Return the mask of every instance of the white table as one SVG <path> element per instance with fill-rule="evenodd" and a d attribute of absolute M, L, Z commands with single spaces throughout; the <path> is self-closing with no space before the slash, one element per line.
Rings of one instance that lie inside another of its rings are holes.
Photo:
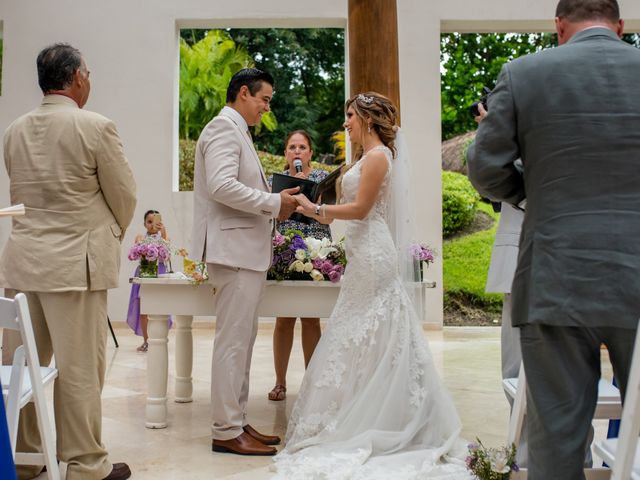
<path fill-rule="evenodd" d="M 192 328 L 193 316 L 215 315 L 215 290 L 212 284 L 193 285 L 187 280 L 167 278 L 132 278 L 130 282 L 140 284 L 140 313 L 148 315 L 147 388 L 146 417 L 146 427 L 151 429 L 166 428 L 167 422 L 168 334 L 168 316 L 173 315 L 176 331 L 176 372 L 175 401 L 179 403 L 187 403 L 192 401 L 193 386 L 192 382 L 193 346 Z M 328 318 L 333 310 L 340 288 L 340 283 L 304 281 L 267 281 L 264 294 L 258 309 L 258 315 L 264 317 L 286 316 L 291 317 L 313 317 Z M 422 285 L 423 289 L 435 287 L 435 283 L 425 281 Z M 295 295 L 290 290 L 295 288 Z"/>

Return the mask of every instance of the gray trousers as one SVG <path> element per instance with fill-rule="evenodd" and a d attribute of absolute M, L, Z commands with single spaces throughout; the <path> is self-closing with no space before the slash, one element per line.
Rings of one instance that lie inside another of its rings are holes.
<path fill-rule="evenodd" d="M 636 330 L 607 327 L 590 328 L 580 327 L 558 327 L 546 325 L 525 325 L 520 328 L 521 347 L 528 387 L 527 391 L 528 465 L 528 480 L 584 480 L 584 453 L 590 443 L 591 424 L 596 405 L 601 371 L 600 347 L 603 342 L 607 346 L 615 375 L 624 399 L 631 363 Z"/>

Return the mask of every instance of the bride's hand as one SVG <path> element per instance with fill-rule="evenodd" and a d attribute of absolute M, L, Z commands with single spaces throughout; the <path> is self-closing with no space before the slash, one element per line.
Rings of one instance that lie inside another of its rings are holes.
<path fill-rule="evenodd" d="M 309 217 L 313 217 L 315 214 L 315 209 L 316 205 L 309 200 L 304 194 L 298 194 L 294 196 L 299 205 L 296 209 L 296 212 L 301 213 Z"/>

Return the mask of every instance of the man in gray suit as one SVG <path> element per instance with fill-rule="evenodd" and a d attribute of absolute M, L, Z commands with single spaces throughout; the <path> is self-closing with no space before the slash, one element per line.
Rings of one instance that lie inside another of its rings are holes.
<path fill-rule="evenodd" d="M 600 368 L 600 344 L 607 345 L 616 377 L 624 394 L 629 372 L 634 338 L 640 313 L 640 183 L 640 92 L 635 88 L 640 74 L 640 51 L 620 41 L 623 25 L 616 0 L 560 0 L 555 17 L 560 47 L 518 59 L 504 66 L 488 102 L 489 112 L 479 127 L 477 138 L 468 159 L 470 180 L 484 196 L 514 204 L 527 200 L 517 268 L 512 289 L 513 325 L 520 328 L 522 354 L 528 382 L 529 479 L 584 479 L 582 462 L 595 406 Z M 516 169 L 513 162 L 520 157 L 524 166 L 524 176 Z"/>

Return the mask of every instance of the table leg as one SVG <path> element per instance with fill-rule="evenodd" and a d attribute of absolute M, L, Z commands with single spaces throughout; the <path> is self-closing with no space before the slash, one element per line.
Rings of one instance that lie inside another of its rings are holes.
<path fill-rule="evenodd" d="M 193 316 L 181 315 L 174 316 L 176 327 L 176 345 L 175 349 L 176 363 L 176 369 L 175 402 L 180 403 L 188 403 L 193 401 L 192 397 L 193 391 L 192 377 L 193 353 L 193 345 L 192 326 Z"/>
<path fill-rule="evenodd" d="M 148 315 L 148 341 L 149 345 L 147 355 L 147 384 L 146 427 L 152 429 L 163 428 L 167 428 L 167 386 L 168 364 L 168 315 Z"/>

